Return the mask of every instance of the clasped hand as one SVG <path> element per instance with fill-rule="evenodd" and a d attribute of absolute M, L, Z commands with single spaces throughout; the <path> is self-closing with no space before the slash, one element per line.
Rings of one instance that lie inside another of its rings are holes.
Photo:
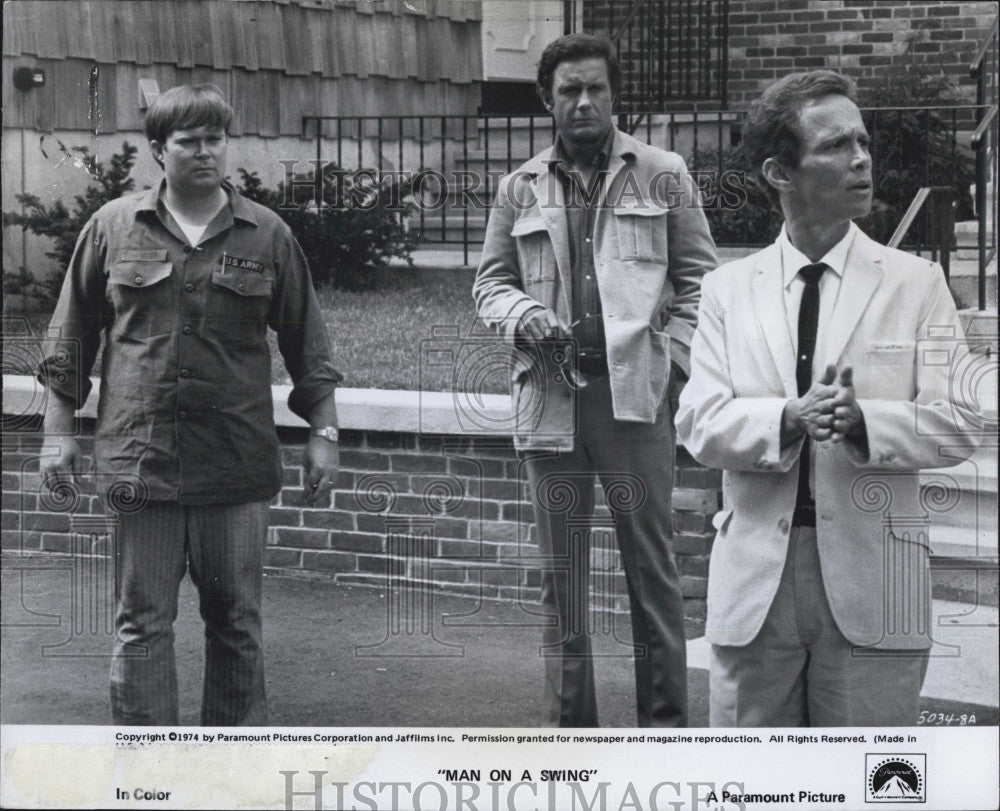
<path fill-rule="evenodd" d="M 789 401 L 788 409 L 792 424 L 799 434 L 805 434 L 815 441 L 826 441 L 841 442 L 845 437 L 857 435 L 863 427 L 863 415 L 855 396 L 852 367 L 844 367 L 840 372 L 838 381 L 836 366 L 830 363 L 819 380 L 815 381 L 802 397 Z"/>
<path fill-rule="evenodd" d="M 548 307 L 534 307 L 524 314 L 517 325 L 516 333 L 519 337 L 535 343 L 560 339 L 572 339 L 572 330 Z"/>

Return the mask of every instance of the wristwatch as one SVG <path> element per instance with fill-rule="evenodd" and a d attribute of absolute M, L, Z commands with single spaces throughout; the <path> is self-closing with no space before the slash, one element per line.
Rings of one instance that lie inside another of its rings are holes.
<path fill-rule="evenodd" d="M 338 428 L 330 426 L 311 430 L 311 436 L 320 436 L 332 443 L 338 442 L 339 438 Z"/>

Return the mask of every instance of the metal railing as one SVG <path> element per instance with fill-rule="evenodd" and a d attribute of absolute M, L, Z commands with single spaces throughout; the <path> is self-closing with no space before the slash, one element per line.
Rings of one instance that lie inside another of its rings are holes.
<path fill-rule="evenodd" d="M 412 193 L 410 223 L 427 243 L 461 247 L 467 264 L 470 247 L 480 244 L 498 179 L 552 143 L 554 135 L 552 119 L 546 115 L 384 116 L 307 116 L 302 119 L 303 135 L 314 140 L 314 161 L 336 164 L 347 171 L 362 169 L 401 176 Z M 919 187 L 954 185 L 960 214 L 972 217 L 972 200 L 969 188 L 975 178 L 972 152 L 963 143 L 975 125 L 980 108 L 967 106 L 882 108 L 863 110 L 871 136 L 876 180 L 876 196 L 889 206 L 884 231 L 893 228 Z M 720 177 L 725 173 L 742 170 L 738 149 L 743 113 L 719 109 L 708 111 L 645 111 L 636 138 L 683 155 L 692 171 Z M 765 245 L 773 236 L 767 232 L 728 235 L 729 213 L 721 212 L 712 220 L 719 245 Z M 921 251 L 931 246 L 922 226 L 911 230 L 906 248 Z M 978 120 L 994 127 L 996 119 L 981 115 Z M 878 183 L 884 173 L 891 172 L 891 182 Z M 904 141 L 897 135 L 903 128 L 910 134 Z M 304 162 L 296 171 L 309 171 L 311 167 Z"/>
<path fill-rule="evenodd" d="M 1000 15 L 984 39 L 970 69 L 971 76 L 977 80 L 977 125 L 970 142 L 975 155 L 975 199 L 977 220 L 978 252 L 978 305 L 980 310 L 985 310 L 987 305 L 987 266 L 996 256 L 997 213 L 998 145 L 998 33 L 1000 27 Z"/>
<path fill-rule="evenodd" d="M 925 232 L 929 240 L 932 261 L 940 262 L 946 281 L 950 281 L 950 257 L 955 231 L 955 211 L 957 204 L 957 197 L 954 187 L 948 186 L 922 187 L 917 193 L 896 229 L 887 243 L 888 247 L 897 248 L 903 243 L 904 238 L 916 221 L 919 214 L 926 208 L 928 223 Z"/>

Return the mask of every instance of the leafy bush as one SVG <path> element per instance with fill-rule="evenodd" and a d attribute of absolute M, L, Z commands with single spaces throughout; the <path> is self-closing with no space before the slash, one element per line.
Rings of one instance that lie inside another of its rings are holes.
<path fill-rule="evenodd" d="M 958 202 L 956 220 L 972 218 L 972 200 L 969 187 L 974 181 L 974 159 L 971 152 L 953 139 L 951 112 L 931 108 L 965 104 L 957 86 L 925 65 L 916 63 L 886 69 L 859 91 L 859 105 L 872 140 L 870 150 L 873 157 L 874 190 L 871 214 L 857 223 L 872 238 L 887 243 L 921 186 L 950 186 L 955 189 Z M 698 150 L 694 165 L 703 170 L 720 170 L 710 182 L 701 182 L 708 202 L 719 199 L 726 174 L 746 172 L 744 205 L 737 208 L 710 205 L 705 211 L 716 241 L 722 245 L 763 245 L 775 239 L 782 219 L 745 165 L 742 149 L 738 147 Z M 929 222 L 923 211 L 907 234 L 907 243 L 928 242 Z M 956 123 L 965 123 L 960 116 Z"/>
<path fill-rule="evenodd" d="M 746 163 L 742 147 L 723 148 L 721 154 L 717 149 L 697 150 L 695 164 L 699 171 L 699 184 L 702 189 L 706 215 L 715 243 L 725 246 L 763 245 L 772 242 L 779 232 L 783 219 L 780 211 L 772 205 L 765 191 L 758 186 L 753 174 L 746 169 Z"/>
<path fill-rule="evenodd" d="M 316 287 L 331 284 L 342 289 L 363 290 L 375 286 L 375 271 L 393 257 L 409 259 L 418 239 L 406 230 L 401 213 L 406 212 L 406 188 L 375 185 L 375 173 L 365 173 L 366 183 L 359 182 L 359 172 L 351 176 L 328 165 L 324 171 L 324 205 L 317 207 L 313 201 L 313 191 L 299 174 L 293 188 L 296 205 L 285 206 L 285 183 L 272 190 L 265 189 L 256 174 L 238 169 L 242 181 L 240 190 L 244 195 L 273 209 L 288 223 L 307 255 Z M 135 182 L 131 175 L 138 149 L 126 141 L 106 164 L 92 155 L 87 147 L 59 148 L 88 171 L 92 180 L 83 194 L 74 196 L 72 209 L 62 199 L 46 206 L 36 194 L 18 194 L 16 198 L 25 212 L 3 212 L 3 225 L 15 225 L 52 240 L 52 248 L 45 254 L 55 262 L 55 270 L 42 280 L 23 266 L 4 273 L 3 293 L 37 299 L 45 309 L 51 309 L 58 297 L 79 234 L 93 213 L 106 203 L 134 190 Z"/>
<path fill-rule="evenodd" d="M 956 220 L 970 219 L 974 210 L 969 186 L 974 182 L 974 158 L 968 149 L 955 143 L 952 133 L 953 122 L 950 111 L 937 111 L 934 107 L 967 104 L 957 86 L 943 74 L 933 72 L 924 64 L 911 64 L 904 67 L 886 69 L 870 84 L 859 89 L 860 105 L 864 110 L 865 123 L 872 138 L 871 150 L 874 158 L 874 197 L 877 203 L 871 215 L 863 225 L 871 237 L 884 242 L 890 238 L 919 189 L 926 186 L 950 186 L 955 189 L 958 202 Z M 907 241 L 926 242 L 929 223 L 923 212 L 907 235 Z"/>
<path fill-rule="evenodd" d="M 4 273 L 4 294 L 23 295 L 37 299 L 47 308 L 51 308 L 58 297 L 78 236 L 94 212 L 106 203 L 133 190 L 135 180 L 129 176 L 136 159 L 137 148 L 124 141 L 120 152 L 113 155 L 107 166 L 92 155 L 87 147 L 78 146 L 68 149 L 60 143 L 60 150 L 86 168 L 92 180 L 83 195 L 75 195 L 73 210 L 68 209 L 61 199 L 50 206 L 44 205 L 38 196 L 30 194 L 19 194 L 15 197 L 25 209 L 25 215 L 18 212 L 3 212 L 3 225 L 17 225 L 36 234 L 50 238 L 54 245 L 45 255 L 55 261 L 56 271 L 42 279 L 38 279 L 22 265 L 16 273 Z M 72 157 L 70 153 L 77 153 L 80 157 Z"/>
<path fill-rule="evenodd" d="M 292 184 L 280 183 L 275 190 L 265 189 L 257 173 L 239 169 L 241 194 L 272 209 L 288 224 L 306 254 L 316 288 L 330 285 L 345 290 L 365 290 L 375 288 L 378 276 L 375 272 L 394 257 L 404 258 L 412 265 L 412 251 L 418 240 L 405 226 L 407 188 L 377 183 L 376 173 L 367 170 L 349 174 L 328 163 L 322 170 L 323 190 L 320 202 L 309 175 L 296 174 Z"/>

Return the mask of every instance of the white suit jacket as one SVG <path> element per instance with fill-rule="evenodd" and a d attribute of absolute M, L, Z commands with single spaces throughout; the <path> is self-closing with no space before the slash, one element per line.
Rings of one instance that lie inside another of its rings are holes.
<path fill-rule="evenodd" d="M 814 489 L 817 507 L 817 541 L 823 578 L 832 613 L 842 633 L 855 644 L 883 648 L 925 648 L 930 646 L 929 516 L 934 506 L 919 489 L 918 470 L 955 465 L 975 451 L 977 417 L 968 397 L 951 384 L 966 355 L 964 335 L 939 265 L 881 245 L 859 232 L 854 238 L 816 368 L 853 366 L 856 395 L 865 418 L 869 450 L 867 457 L 852 443 L 815 443 Z M 755 254 L 723 266 L 704 277 L 698 327 L 692 345 L 692 372 L 677 414 L 678 438 L 703 465 L 724 470 L 723 509 L 712 521 L 718 531 L 710 560 L 706 636 L 712 644 L 740 646 L 751 642 L 760 629 L 777 590 L 786 556 L 796 496 L 801 440 L 781 449 L 779 434 L 784 403 L 797 396 L 794 349 L 783 305 L 781 250 L 776 243 Z"/>

